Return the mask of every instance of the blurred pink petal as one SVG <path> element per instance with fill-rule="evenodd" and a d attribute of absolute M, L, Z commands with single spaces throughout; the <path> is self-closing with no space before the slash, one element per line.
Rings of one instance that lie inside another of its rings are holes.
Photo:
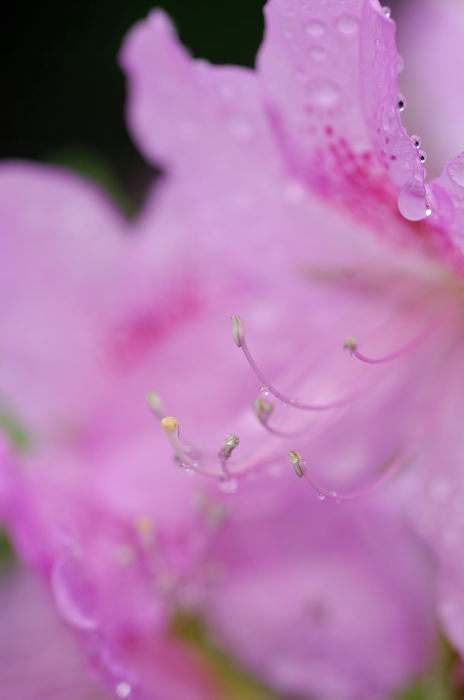
<path fill-rule="evenodd" d="M 307 501 L 300 490 L 287 488 L 287 502 L 274 501 L 272 508 L 260 509 L 260 500 L 284 487 L 287 478 L 268 483 L 256 483 L 237 494 L 235 509 L 224 529 L 220 530 L 208 555 L 209 566 L 215 577 L 204 603 L 204 613 L 219 644 L 233 649 L 241 662 L 283 693 L 338 700 L 386 697 L 409 681 L 411 673 L 423 670 L 430 661 L 434 645 L 434 630 L 430 563 L 415 539 L 390 508 L 378 503 L 357 503 L 352 506 Z"/>
<path fill-rule="evenodd" d="M 2 623 L 0 627 L 0 673 L 3 695 L 10 700 L 38 700 L 38 698 L 50 700 L 103 700 L 108 697 L 88 667 L 88 663 L 71 634 L 57 614 L 43 586 L 31 573 L 23 571 L 11 571 L 0 578 L 0 606 Z"/>

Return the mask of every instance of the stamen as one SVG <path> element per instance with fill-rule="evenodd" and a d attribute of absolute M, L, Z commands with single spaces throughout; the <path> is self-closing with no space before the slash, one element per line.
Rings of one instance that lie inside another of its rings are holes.
<path fill-rule="evenodd" d="M 163 404 L 159 395 L 153 390 L 148 390 L 145 395 L 146 402 L 152 412 L 156 415 L 161 419 L 165 416 L 165 412 Z"/>
<path fill-rule="evenodd" d="M 278 437 L 286 438 L 297 437 L 305 433 L 307 429 L 306 428 L 296 431 L 286 431 L 270 426 L 269 419 L 274 410 L 274 404 L 267 400 L 260 398 L 256 398 L 254 401 L 253 406 L 255 414 L 261 424 L 269 433 Z"/>
<path fill-rule="evenodd" d="M 170 443 L 173 449 L 174 454 L 182 467 L 188 470 L 193 471 L 204 476 L 216 478 L 220 476 L 220 474 L 203 469 L 199 464 L 197 460 L 192 459 L 181 445 L 179 437 L 179 421 L 174 417 L 166 417 L 161 420 L 161 426 L 167 436 Z"/>
<path fill-rule="evenodd" d="M 441 318 L 432 323 L 401 348 L 380 358 L 372 358 L 365 355 L 358 350 L 358 344 L 355 338 L 349 336 L 344 343 L 344 349 L 347 349 L 355 357 L 361 361 L 370 364 L 380 364 L 389 362 L 404 356 L 412 350 L 431 334 L 436 331 L 438 327 L 442 326 L 449 317 L 449 313 L 443 318 Z"/>
<path fill-rule="evenodd" d="M 299 453 L 295 450 L 291 450 L 288 454 L 288 458 L 297 476 L 301 479 L 304 475 L 304 461 Z"/>
<path fill-rule="evenodd" d="M 232 331 L 233 339 L 238 348 L 242 346 L 242 341 L 244 337 L 244 328 L 240 316 L 236 315 L 232 315 L 231 317 Z"/>
<path fill-rule="evenodd" d="M 328 498 L 337 502 L 357 500 L 374 492 L 404 466 L 412 456 L 413 450 L 411 449 L 406 452 L 405 450 L 397 450 L 386 462 L 383 466 L 380 476 L 368 485 L 359 489 L 346 493 L 339 493 L 335 491 L 330 491 L 319 485 L 315 479 L 309 474 L 306 468 L 306 462 L 297 451 L 293 450 L 288 453 L 289 460 L 295 470 L 298 477 L 304 477 L 316 492 L 319 500 L 324 500 Z"/>
<path fill-rule="evenodd" d="M 259 368 L 250 351 L 246 342 L 244 326 L 239 316 L 236 315 L 231 317 L 232 321 L 232 332 L 235 343 L 242 351 L 246 359 L 252 370 L 260 382 L 262 386 L 266 388 L 266 392 L 272 394 L 283 403 L 300 410 L 311 411 L 324 411 L 342 407 L 351 404 L 360 394 L 360 392 L 325 404 L 308 404 L 288 397 L 271 384 L 268 381 Z"/>
<path fill-rule="evenodd" d="M 219 454 L 223 459 L 228 460 L 230 457 L 234 449 L 239 445 L 240 441 L 239 437 L 235 435 L 231 434 L 226 437 L 224 443 L 221 449 Z"/>

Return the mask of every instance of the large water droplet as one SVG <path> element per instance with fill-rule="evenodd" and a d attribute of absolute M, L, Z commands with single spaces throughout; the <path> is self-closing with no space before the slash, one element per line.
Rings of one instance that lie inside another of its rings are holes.
<path fill-rule="evenodd" d="M 357 32 L 359 25 L 359 21 L 355 16 L 348 14 L 342 14 L 338 19 L 336 24 L 338 29 L 342 34 L 351 35 Z"/>
<path fill-rule="evenodd" d="M 464 187 L 464 162 L 458 161 L 452 163 L 447 167 L 447 171 L 450 178 L 457 184 L 462 187 Z"/>
<path fill-rule="evenodd" d="M 306 33 L 310 36 L 315 37 L 322 36 L 325 32 L 325 25 L 321 22 L 317 20 L 311 20 L 306 26 Z"/>
<path fill-rule="evenodd" d="M 427 204 L 425 188 L 424 184 L 415 180 L 410 180 L 401 190 L 398 197 L 398 206 L 399 210 L 404 217 L 411 221 L 419 221 L 424 219 L 432 213 Z"/>
<path fill-rule="evenodd" d="M 332 107 L 337 103 L 339 91 L 336 85 L 330 81 L 324 78 L 316 78 L 309 84 L 309 92 L 311 100 L 316 106 L 327 108 Z"/>

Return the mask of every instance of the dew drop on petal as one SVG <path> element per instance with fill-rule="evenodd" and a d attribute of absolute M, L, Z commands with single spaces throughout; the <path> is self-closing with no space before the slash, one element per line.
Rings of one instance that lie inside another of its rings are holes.
<path fill-rule="evenodd" d="M 336 24 L 338 29 L 342 34 L 351 35 L 357 32 L 359 25 L 359 21 L 355 16 L 348 14 L 342 14 L 338 19 Z"/>
<path fill-rule="evenodd" d="M 327 56 L 327 52 L 325 48 L 323 47 L 318 46 L 314 46 L 310 51 L 310 56 L 312 60 L 318 63 L 319 63 L 325 60 Z"/>
<path fill-rule="evenodd" d="M 419 150 L 418 152 L 421 163 L 425 163 L 427 159 L 427 153 L 423 150 Z"/>
<path fill-rule="evenodd" d="M 464 162 L 455 162 L 448 165 L 447 170 L 449 177 L 457 184 L 462 187 L 464 187 Z"/>
<path fill-rule="evenodd" d="M 236 492 L 238 487 L 238 483 L 236 479 L 232 478 L 228 478 L 226 479 L 221 479 L 219 482 L 219 487 L 222 492 L 231 494 Z"/>
<path fill-rule="evenodd" d="M 115 690 L 118 698 L 126 698 L 130 697 L 132 690 L 130 684 L 124 681 L 119 683 L 118 683 Z"/>
<path fill-rule="evenodd" d="M 310 36 L 315 37 L 322 36 L 325 32 L 325 25 L 321 22 L 317 20 L 311 20 L 306 26 L 306 33 Z"/>
<path fill-rule="evenodd" d="M 404 217 L 411 221 L 421 221 L 432 213 L 426 202 L 426 196 L 424 184 L 411 179 L 400 191 L 398 198 L 398 206 L 399 210 Z"/>
<path fill-rule="evenodd" d="M 325 108 L 333 107 L 337 103 L 339 91 L 336 85 L 330 81 L 324 78 L 315 78 L 310 84 L 308 88 L 311 101 L 317 106 Z"/>

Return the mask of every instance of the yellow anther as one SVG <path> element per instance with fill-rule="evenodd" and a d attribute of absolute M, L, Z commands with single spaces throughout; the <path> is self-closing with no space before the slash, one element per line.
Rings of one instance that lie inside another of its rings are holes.
<path fill-rule="evenodd" d="M 169 416 L 163 418 L 160 423 L 162 428 L 165 432 L 170 432 L 178 428 L 179 424 L 179 422 L 175 417 Z"/>

